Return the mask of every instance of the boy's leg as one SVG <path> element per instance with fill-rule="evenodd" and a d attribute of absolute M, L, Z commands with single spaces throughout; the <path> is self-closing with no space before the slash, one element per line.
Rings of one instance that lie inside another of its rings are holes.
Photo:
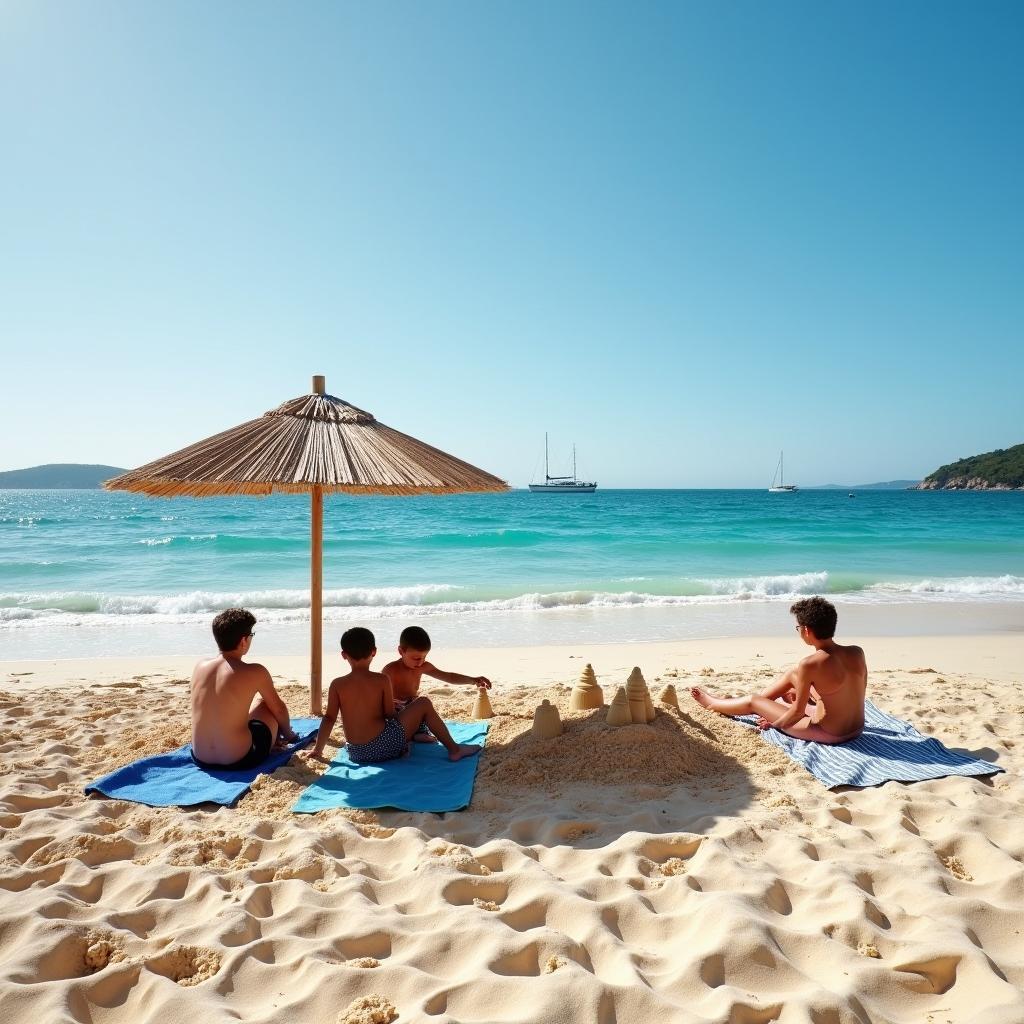
<path fill-rule="evenodd" d="M 421 696 L 408 703 L 399 713 L 397 717 L 405 732 L 407 739 L 412 739 L 421 724 L 425 723 L 430 730 L 448 751 L 450 759 L 454 761 L 478 752 L 482 747 L 475 744 L 459 744 L 455 742 L 445 724 L 434 708 L 428 697 Z"/>
<path fill-rule="evenodd" d="M 425 743 L 435 743 L 439 741 L 430 732 L 425 722 L 423 722 L 411 738 L 416 742 Z M 400 716 L 401 711 L 412 701 L 410 700 L 401 701 L 397 700 L 395 702 L 396 716 Z"/>
<path fill-rule="evenodd" d="M 249 720 L 257 719 L 263 722 L 269 728 L 274 744 L 279 738 L 279 732 L 280 726 L 278 720 L 267 705 L 262 696 L 257 694 L 252 703 L 248 715 Z"/>
<path fill-rule="evenodd" d="M 774 722 L 789 710 L 786 705 L 757 693 L 748 697 L 728 698 L 717 698 L 713 697 L 700 688 L 696 687 L 691 690 L 692 696 L 705 708 L 727 716 L 737 716 L 758 714 L 770 722 Z"/>

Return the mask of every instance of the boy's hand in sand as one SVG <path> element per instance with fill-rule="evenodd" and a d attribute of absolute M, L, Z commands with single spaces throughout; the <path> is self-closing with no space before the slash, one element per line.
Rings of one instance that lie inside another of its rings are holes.
<path fill-rule="evenodd" d="M 480 676 L 473 680 L 474 684 L 479 688 L 488 690 L 492 688 L 492 683 L 487 677 Z"/>
<path fill-rule="evenodd" d="M 769 721 L 765 718 L 759 716 L 756 721 L 757 727 L 762 730 L 767 730 L 773 728 L 773 723 Z"/>

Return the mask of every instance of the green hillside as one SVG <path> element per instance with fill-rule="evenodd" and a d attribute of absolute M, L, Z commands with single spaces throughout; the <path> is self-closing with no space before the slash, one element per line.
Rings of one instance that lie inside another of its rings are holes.
<path fill-rule="evenodd" d="M 961 459 L 956 462 L 943 466 L 927 476 L 920 486 L 921 489 L 1009 489 L 1024 488 L 1024 443 L 1012 447 Z"/>
<path fill-rule="evenodd" d="M 103 481 L 124 473 L 124 469 L 103 465 L 73 464 L 50 464 L 23 469 L 0 472 L 0 489 L 94 489 L 99 487 Z"/>

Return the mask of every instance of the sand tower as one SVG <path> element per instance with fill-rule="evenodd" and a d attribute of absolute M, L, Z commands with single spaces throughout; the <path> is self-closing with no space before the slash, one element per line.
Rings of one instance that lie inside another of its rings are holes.
<path fill-rule="evenodd" d="M 563 728 L 557 708 L 551 704 L 546 698 L 536 709 L 532 729 L 532 733 L 535 737 L 544 739 L 557 737 L 562 734 Z"/>
<path fill-rule="evenodd" d="M 478 719 L 486 719 L 494 717 L 493 709 L 486 689 L 482 687 L 478 688 L 472 711 L 473 718 Z"/>
<path fill-rule="evenodd" d="M 584 668 L 577 683 L 572 691 L 570 699 L 570 710 L 578 711 L 601 708 L 604 703 L 604 695 L 598 683 L 592 666 L 588 663 Z"/>
<path fill-rule="evenodd" d="M 643 723 L 647 721 L 647 711 L 645 697 L 646 683 L 639 667 L 634 667 L 627 680 L 625 690 L 630 709 L 632 723 Z"/>
<path fill-rule="evenodd" d="M 630 705 L 626 695 L 625 687 L 619 687 L 609 708 L 606 721 L 608 725 L 617 726 L 631 724 L 633 720 L 630 710 Z"/>
<path fill-rule="evenodd" d="M 679 708 L 678 696 L 675 688 L 673 684 L 667 684 L 662 690 L 659 696 L 659 702 Z"/>

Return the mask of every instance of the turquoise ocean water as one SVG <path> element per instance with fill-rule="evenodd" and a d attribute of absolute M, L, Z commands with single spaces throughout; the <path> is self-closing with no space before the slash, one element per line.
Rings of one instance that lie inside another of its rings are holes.
<path fill-rule="evenodd" d="M 702 608 L 717 608 L 715 623 L 739 622 L 752 606 L 783 606 L 801 594 L 825 593 L 846 604 L 1001 603 L 1024 607 L 1024 493 L 865 491 L 802 491 L 789 495 L 756 491 L 599 491 L 593 495 L 540 495 L 522 491 L 501 495 L 406 498 L 330 497 L 325 503 L 324 550 L 325 622 L 345 625 L 445 621 L 449 643 L 497 642 L 505 631 L 525 643 L 571 638 L 576 621 L 589 639 L 633 637 L 644 610 L 658 611 L 658 638 L 684 633 Z M 91 653 L 145 648 L 146 626 L 161 651 L 194 642 L 191 626 L 206 625 L 214 612 L 233 603 L 251 607 L 265 628 L 282 627 L 281 635 L 302 637 L 298 624 L 308 621 L 309 500 L 285 495 L 262 499 L 161 500 L 91 491 L 0 491 L 0 658 L 66 656 L 84 642 Z M 602 622 L 600 636 L 583 626 Z"/>

